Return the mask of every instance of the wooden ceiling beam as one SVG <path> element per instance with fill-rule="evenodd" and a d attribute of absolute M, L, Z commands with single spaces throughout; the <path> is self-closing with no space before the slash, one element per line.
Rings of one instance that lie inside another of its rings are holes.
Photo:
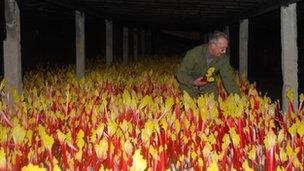
<path fill-rule="evenodd" d="M 243 14 L 239 17 L 242 19 L 252 17 L 258 16 L 274 10 L 280 8 L 282 6 L 284 6 L 301 1 L 302 0 L 269 0 L 265 5 L 254 8 L 250 10 L 243 11 L 241 14 Z"/>
<path fill-rule="evenodd" d="M 56 13 L 63 14 L 69 18 L 70 18 L 69 13 L 73 17 L 75 9 L 87 13 L 88 18 L 111 19 L 123 22 L 150 23 L 164 25 L 173 25 L 173 26 L 186 24 L 191 25 L 188 27 L 201 27 L 203 23 L 208 23 L 211 25 L 225 25 L 230 23 L 239 21 L 241 19 L 257 16 L 279 8 L 283 5 L 287 5 L 291 3 L 300 2 L 300 0 L 215 0 L 152 0 L 18 0 L 23 8 L 23 13 L 27 18 L 35 17 L 35 14 L 29 12 L 32 11 L 39 11 L 42 13 Z"/>

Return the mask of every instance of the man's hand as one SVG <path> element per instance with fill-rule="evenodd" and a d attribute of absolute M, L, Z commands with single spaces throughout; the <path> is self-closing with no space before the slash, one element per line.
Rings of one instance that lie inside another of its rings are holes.
<path fill-rule="evenodd" d="M 200 87 L 206 84 L 207 82 L 206 78 L 202 76 L 203 77 L 200 77 L 193 81 L 192 85 L 199 87 Z"/>

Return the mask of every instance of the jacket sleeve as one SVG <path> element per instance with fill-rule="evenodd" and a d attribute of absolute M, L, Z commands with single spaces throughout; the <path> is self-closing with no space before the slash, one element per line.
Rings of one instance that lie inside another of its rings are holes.
<path fill-rule="evenodd" d="M 228 56 L 224 56 L 223 62 L 221 67 L 220 70 L 220 74 L 222 78 L 223 83 L 225 88 L 228 93 L 238 93 L 236 94 L 241 95 L 240 89 L 236 82 L 234 78 L 233 71 L 232 67 L 231 66 L 229 61 L 229 57 Z"/>
<path fill-rule="evenodd" d="M 192 83 L 194 80 L 193 76 L 191 74 L 192 71 L 195 63 L 194 58 L 190 51 L 188 51 L 182 61 L 179 67 L 177 68 L 176 75 L 179 82 L 185 85 L 190 86 L 192 85 Z"/>

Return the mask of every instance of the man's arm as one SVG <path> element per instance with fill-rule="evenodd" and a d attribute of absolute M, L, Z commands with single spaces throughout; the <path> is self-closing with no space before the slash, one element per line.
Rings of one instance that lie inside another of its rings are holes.
<path fill-rule="evenodd" d="M 191 74 L 191 72 L 194 66 L 194 62 L 195 63 L 193 55 L 188 51 L 182 61 L 180 65 L 177 70 L 176 75 L 179 82 L 186 85 L 192 85 L 194 79 Z"/>
<path fill-rule="evenodd" d="M 223 59 L 224 60 L 222 65 L 220 69 L 220 74 L 222 78 L 223 83 L 225 88 L 228 93 L 238 93 L 236 94 L 241 95 L 240 89 L 236 82 L 234 78 L 233 71 L 232 67 L 231 66 L 229 61 L 229 57 L 228 56 L 224 56 Z"/>

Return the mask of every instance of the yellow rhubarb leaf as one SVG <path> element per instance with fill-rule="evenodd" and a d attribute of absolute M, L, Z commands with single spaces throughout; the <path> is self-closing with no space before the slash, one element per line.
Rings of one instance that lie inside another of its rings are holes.
<path fill-rule="evenodd" d="M 223 150 L 228 148 L 229 144 L 231 143 L 230 138 L 228 134 L 225 134 L 223 138 L 222 148 Z"/>
<path fill-rule="evenodd" d="M 125 105 L 129 105 L 131 101 L 131 96 L 128 90 L 126 88 L 123 93 L 123 102 Z"/>
<path fill-rule="evenodd" d="M 46 171 L 46 169 L 44 168 L 40 168 L 39 166 L 33 165 L 31 162 L 29 165 L 22 167 L 21 171 Z"/>
<path fill-rule="evenodd" d="M 75 156 L 75 158 L 79 161 L 81 161 L 83 152 L 82 151 L 80 148 L 79 152 L 78 150 Z"/>
<path fill-rule="evenodd" d="M 83 139 L 84 135 L 84 133 L 82 129 L 80 129 L 77 135 L 76 143 L 80 151 L 81 149 L 82 151 L 83 146 L 84 148 L 85 143 Z"/>
<path fill-rule="evenodd" d="M 185 155 L 181 154 L 183 155 L 180 155 L 178 160 L 182 162 L 185 161 Z"/>
<path fill-rule="evenodd" d="M 180 123 L 178 119 L 176 119 L 174 123 L 175 129 L 177 134 L 178 134 L 181 128 L 181 127 Z"/>
<path fill-rule="evenodd" d="M 292 135 L 295 135 L 297 131 L 297 125 L 299 124 L 295 123 L 293 124 L 291 124 L 293 125 L 288 128 L 288 132 Z"/>
<path fill-rule="evenodd" d="M 214 77 L 207 77 L 207 81 L 209 82 L 213 82 L 215 80 Z"/>
<path fill-rule="evenodd" d="M 215 69 L 214 67 L 209 67 L 207 71 L 208 76 L 209 75 L 212 75 L 214 73 Z"/>
<path fill-rule="evenodd" d="M 153 101 L 151 96 L 146 95 L 141 101 L 139 108 L 143 108 L 152 103 L 153 103 Z"/>
<path fill-rule="evenodd" d="M 192 108 L 193 111 L 194 109 L 196 106 L 196 105 L 193 98 L 185 91 L 184 90 L 183 97 L 183 102 L 186 110 L 189 110 L 187 109 Z"/>
<path fill-rule="evenodd" d="M 98 170 L 101 171 L 109 171 L 111 170 L 104 167 L 106 166 L 101 165 L 100 169 Z"/>
<path fill-rule="evenodd" d="M 287 161 L 288 157 L 287 159 L 287 155 L 283 149 L 281 149 L 279 153 L 279 158 L 280 156 L 281 161 Z"/>
<path fill-rule="evenodd" d="M 26 135 L 26 131 L 20 124 L 16 124 L 18 125 L 14 127 L 12 132 L 13 136 L 13 139 L 16 144 L 21 144 L 24 139 Z"/>
<path fill-rule="evenodd" d="M 111 120 L 110 122 L 109 120 L 108 127 L 108 132 L 109 136 L 111 136 L 115 134 L 117 130 L 118 126 L 116 122 Z"/>
<path fill-rule="evenodd" d="M 109 148 L 109 152 L 112 156 L 114 153 L 115 148 L 114 144 L 110 141 L 109 147 L 110 146 Z"/>
<path fill-rule="evenodd" d="M 289 101 L 292 102 L 294 101 L 294 93 L 293 89 L 289 88 L 287 91 L 287 96 Z"/>
<path fill-rule="evenodd" d="M 108 149 L 108 140 L 107 142 L 106 138 L 102 138 L 98 144 L 94 144 L 96 145 L 94 147 L 98 158 L 102 159 L 106 158 Z"/>
<path fill-rule="evenodd" d="M 304 94 L 300 94 L 300 103 L 303 103 L 304 99 Z"/>
<path fill-rule="evenodd" d="M 239 146 L 240 141 L 240 137 L 239 136 L 236 132 L 234 128 L 230 128 L 229 132 L 230 134 L 231 140 L 232 138 L 232 142 L 235 146 Z"/>
<path fill-rule="evenodd" d="M 28 130 L 26 133 L 26 138 L 27 136 L 28 141 L 31 141 L 33 136 L 33 131 L 32 130 Z"/>
<path fill-rule="evenodd" d="M 1 147 L 0 152 L 0 170 L 5 169 L 6 168 L 6 164 L 7 164 L 5 152 L 3 147 Z"/>
<path fill-rule="evenodd" d="M 285 171 L 284 167 L 280 166 L 279 165 L 276 169 L 276 171 Z"/>
<path fill-rule="evenodd" d="M 277 138 L 273 131 L 272 130 L 268 132 L 264 139 L 264 142 L 266 149 L 270 149 L 270 148 L 274 147 L 277 141 Z"/>
<path fill-rule="evenodd" d="M 96 131 L 96 135 L 97 133 L 98 137 L 101 137 L 104 131 L 105 125 L 104 123 L 100 123 L 97 128 Z"/>
<path fill-rule="evenodd" d="M 249 151 L 248 156 L 248 158 L 253 161 L 255 161 L 256 155 L 256 147 L 254 146 L 251 147 L 253 148 Z"/>
<path fill-rule="evenodd" d="M 126 154 L 131 155 L 133 151 L 133 147 L 132 143 L 128 140 L 124 142 L 123 146 L 124 150 L 126 153 Z"/>
<path fill-rule="evenodd" d="M 203 167 L 204 163 L 202 158 L 200 157 L 198 160 L 199 167 Z"/>
<path fill-rule="evenodd" d="M 156 160 L 157 160 L 158 155 L 158 151 L 151 145 L 149 148 L 149 152 L 155 161 Z"/>
<path fill-rule="evenodd" d="M 214 134 L 211 133 L 208 137 L 208 141 L 210 144 L 214 144 L 216 141 Z"/>
<path fill-rule="evenodd" d="M 182 139 L 181 139 L 183 143 L 183 144 L 187 144 L 189 141 L 191 139 L 183 134 L 182 137 Z"/>
<path fill-rule="evenodd" d="M 212 148 L 212 146 L 207 142 L 203 149 L 203 155 L 205 158 L 212 154 L 211 152 Z"/>
<path fill-rule="evenodd" d="M 211 156 L 212 161 L 216 162 L 219 161 L 220 156 L 217 152 L 213 152 Z"/>
<path fill-rule="evenodd" d="M 53 171 L 61 171 L 61 168 L 56 164 L 53 169 Z"/>
<path fill-rule="evenodd" d="M 122 123 L 119 125 L 123 132 L 125 133 L 129 133 L 132 129 L 132 124 L 128 121 L 124 119 Z"/>
<path fill-rule="evenodd" d="M 66 142 L 69 144 L 67 145 L 72 145 L 72 135 L 70 131 L 69 130 L 66 134 Z"/>
<path fill-rule="evenodd" d="M 142 131 L 141 136 L 142 140 L 146 143 L 148 143 L 149 140 L 153 132 L 155 132 L 155 128 L 154 124 L 155 124 L 153 121 L 149 120 L 145 123 L 145 126 L 143 130 Z"/>
<path fill-rule="evenodd" d="M 298 128 L 297 127 L 297 132 L 300 136 L 304 136 L 304 120 L 300 122 Z"/>
<path fill-rule="evenodd" d="M 54 142 L 54 140 L 52 136 L 46 135 L 44 136 L 43 136 L 42 140 L 43 138 L 43 142 L 48 150 L 51 150 L 52 146 Z"/>
<path fill-rule="evenodd" d="M 213 162 L 208 166 L 207 171 L 218 171 L 219 170 L 218 165 L 214 162 Z"/>
<path fill-rule="evenodd" d="M 167 99 L 166 97 L 165 106 L 165 110 L 166 112 L 169 111 L 174 103 L 174 101 L 173 97 L 168 97 Z"/>
<path fill-rule="evenodd" d="M 185 119 L 184 122 L 185 129 L 189 129 L 189 128 L 191 124 L 189 120 L 187 119 Z"/>
<path fill-rule="evenodd" d="M 1 124 L 0 127 L 0 143 L 2 143 L 6 141 L 7 141 L 8 129 L 7 128 L 2 126 Z"/>
<path fill-rule="evenodd" d="M 164 118 L 160 120 L 161 127 L 166 131 L 167 131 L 168 125 L 167 120 Z"/>
<path fill-rule="evenodd" d="M 56 133 L 57 131 L 57 136 L 60 142 L 63 143 L 65 141 L 66 137 L 67 136 L 58 129 L 57 129 Z"/>
<path fill-rule="evenodd" d="M 254 171 L 254 169 L 252 169 L 249 165 L 247 160 L 245 160 L 242 165 L 242 166 L 244 170 L 245 171 Z"/>
<path fill-rule="evenodd" d="M 94 93 L 95 96 L 99 97 L 100 94 L 97 88 Z"/>
<path fill-rule="evenodd" d="M 191 153 L 191 157 L 194 161 L 196 159 L 198 155 L 197 154 L 196 152 L 192 151 Z"/>
<path fill-rule="evenodd" d="M 172 141 L 176 141 L 176 134 L 172 133 L 171 132 L 170 136 L 172 140 Z"/>
<path fill-rule="evenodd" d="M 133 158 L 132 167 L 131 165 L 130 171 L 143 171 L 145 170 L 147 166 L 147 162 L 143 157 L 141 154 L 140 150 L 136 150 L 134 154 L 132 160 Z"/>
<path fill-rule="evenodd" d="M 90 137 L 89 141 L 92 143 L 95 143 L 97 137 L 96 130 L 93 130 Z"/>
<path fill-rule="evenodd" d="M 285 138 L 285 133 L 283 129 L 281 129 L 278 134 L 278 142 L 281 143 Z"/>
<path fill-rule="evenodd" d="M 293 157 L 296 156 L 300 149 L 299 148 L 298 146 L 295 150 L 289 145 L 291 144 L 288 144 L 286 148 L 286 152 L 289 157 Z"/>
<path fill-rule="evenodd" d="M 297 157 L 295 157 L 292 162 L 295 168 L 300 168 L 298 169 L 303 170 L 303 165 L 302 167 L 303 162 L 302 164 Z"/>

